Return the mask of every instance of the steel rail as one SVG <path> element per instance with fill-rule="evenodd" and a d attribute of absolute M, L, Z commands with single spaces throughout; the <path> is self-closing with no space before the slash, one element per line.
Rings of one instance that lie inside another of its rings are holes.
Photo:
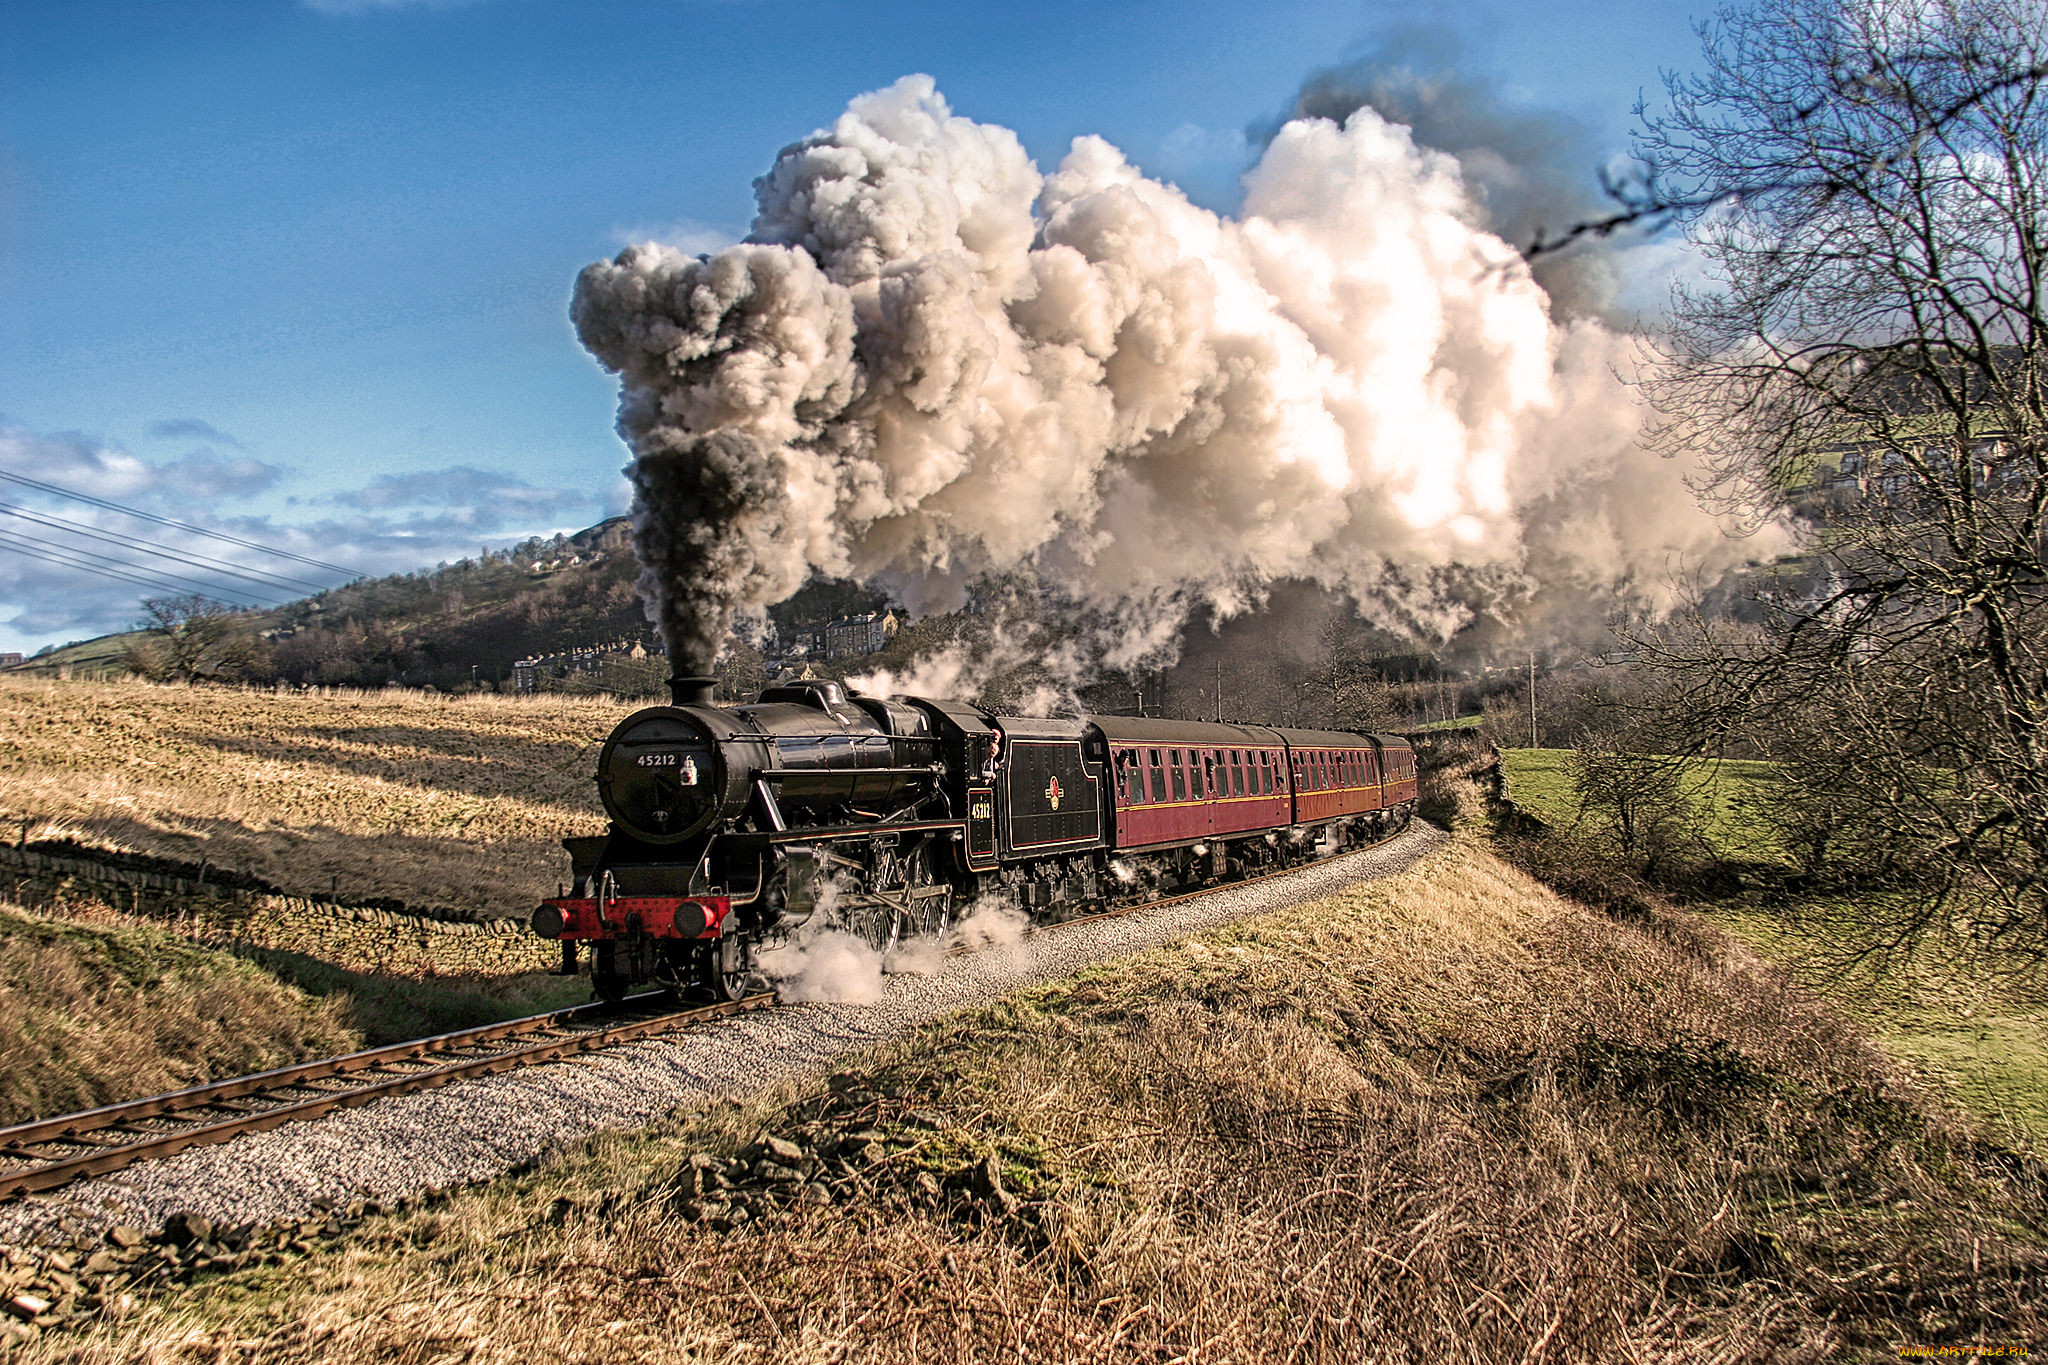
<path fill-rule="evenodd" d="M 0 1172 L 0 1200 L 56 1188 L 79 1178 L 109 1174 L 141 1160 L 166 1157 L 191 1148 L 365 1104 L 373 1099 L 435 1088 L 455 1080 L 506 1071 L 774 1004 L 775 994 L 765 991 L 740 1000 L 620 1020 L 618 1007 L 600 1003 L 526 1017 L 296 1065 L 0 1129 L 0 1158 L 24 1164 Z M 262 1099 L 295 1090 L 311 1094 L 256 1110 L 241 1109 L 236 1101 Z M 535 1042 L 466 1056 L 458 1054 L 531 1035 Z M 156 1119 L 181 1124 L 164 1132 L 135 1126 Z M 34 1151 L 58 1144 L 89 1149 L 69 1154 Z M 651 1005 L 659 993 L 631 997 L 622 1005 Z M 382 1077 L 375 1073 L 414 1063 L 421 1066 Z M 317 1083 L 340 1080 L 347 1089 L 324 1089 Z M 227 1117 L 206 1117 L 209 1109 Z"/>

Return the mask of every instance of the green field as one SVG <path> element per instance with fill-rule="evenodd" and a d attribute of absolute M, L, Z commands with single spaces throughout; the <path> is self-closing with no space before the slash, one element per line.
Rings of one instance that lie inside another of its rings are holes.
<path fill-rule="evenodd" d="M 1715 856 L 1725 860 L 1768 864 L 1782 862 L 1785 856 L 1767 827 L 1756 817 L 1777 778 L 1772 764 L 1752 760 L 1701 760 L 1688 763 L 1680 784 L 1700 817 L 1699 832 Z M 1510 796 L 1524 808 L 1559 830 L 1580 827 L 1585 820 L 1569 779 L 1567 762 L 1573 751 L 1566 749 L 1502 749 Z"/>
<path fill-rule="evenodd" d="M 1871 947 L 1855 900 L 1753 882 L 1731 897 L 1690 904 L 1864 1025 L 1895 1060 L 1944 1092 L 2001 1141 L 2022 1139 L 2048 1151 L 2048 999 L 2039 988 L 2017 984 L 1993 964 L 1960 962 L 1926 955 L 1902 961 L 1858 950 Z M 1791 868 L 1762 814 L 1775 774 L 1767 762 L 1726 760 L 1694 764 L 1685 781 L 1700 818 L 1699 834 L 1716 856 L 1766 874 L 1771 867 Z M 1568 776 L 1569 749 L 1513 749 L 1501 751 L 1511 798 L 1559 831 L 1588 830 Z"/>

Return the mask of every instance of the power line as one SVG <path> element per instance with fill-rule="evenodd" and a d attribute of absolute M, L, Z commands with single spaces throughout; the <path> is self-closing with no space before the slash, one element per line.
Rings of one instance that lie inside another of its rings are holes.
<path fill-rule="evenodd" d="M 322 591 L 322 585 L 185 551 L 164 548 L 153 542 L 119 537 L 68 519 L 0 501 L 0 514 L 12 515 L 54 529 L 91 538 L 179 563 L 203 564 L 232 576 L 273 588 L 302 587 Z"/>
<path fill-rule="evenodd" d="M 33 541 L 26 541 L 0 531 L 0 546 L 50 563 L 132 583 L 156 592 L 183 591 L 223 598 L 233 597 L 247 599 L 242 605 L 266 605 L 247 589 L 235 589 L 187 579 L 145 566 L 69 547 L 59 547 Z"/>
<path fill-rule="evenodd" d="M 249 590 L 190 579 L 85 550 L 28 541 L 0 532 L 0 548 L 8 548 L 55 564 L 133 583 L 156 592 L 195 593 L 223 599 L 234 598 L 243 599 L 233 605 L 260 606 L 268 605 Z"/>
<path fill-rule="evenodd" d="M 164 517 L 84 494 L 7 470 L 0 469 L 0 478 L 158 524 L 217 539 L 246 548 L 357 578 L 365 576 L 361 571 L 304 556 L 221 532 Z"/>
<path fill-rule="evenodd" d="M 75 569 L 83 568 L 90 572 L 140 585 L 155 591 L 161 591 L 170 585 L 156 582 L 108 569 L 77 563 L 45 551 L 31 544 L 11 542 L 4 534 L 0 534 L 0 546 L 37 559 Z"/>

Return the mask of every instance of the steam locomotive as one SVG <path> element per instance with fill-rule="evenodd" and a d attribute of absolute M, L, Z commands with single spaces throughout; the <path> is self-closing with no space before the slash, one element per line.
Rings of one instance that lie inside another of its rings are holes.
<path fill-rule="evenodd" d="M 543 902 L 531 918 L 536 934 L 562 943 L 564 973 L 578 970 L 578 945 L 587 946 L 596 993 L 614 1001 L 643 983 L 728 1001 L 747 992 L 754 952 L 823 913 L 881 950 L 908 934 L 943 934 L 958 910 L 992 894 L 1042 920 L 1281 867 L 1389 835 L 1410 820 L 1418 793 L 1414 750 L 1400 737 L 1101 715 L 1056 719 L 1000 715 L 960 701 L 852 695 L 836 680 L 768 687 L 752 705 L 714 706 L 710 678 L 674 678 L 670 705 L 640 709 L 617 725 L 600 752 L 596 782 L 611 825 L 605 835 L 564 839 L 574 878 L 571 894 Z"/>

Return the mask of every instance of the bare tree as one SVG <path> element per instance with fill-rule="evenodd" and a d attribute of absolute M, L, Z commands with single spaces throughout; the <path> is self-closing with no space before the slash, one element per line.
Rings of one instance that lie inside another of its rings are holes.
<path fill-rule="evenodd" d="M 1580 816 L 1611 836 L 1624 858 L 1641 859 L 1644 872 L 1653 873 L 1682 846 L 1697 845 L 1697 813 L 1685 789 L 1683 763 L 1668 756 L 1648 752 L 1620 736 L 1589 738 L 1569 754 L 1565 767 L 1580 808 Z"/>
<path fill-rule="evenodd" d="M 1382 730 L 1392 728 L 1396 719 L 1391 690 L 1372 662 L 1358 619 L 1348 614 L 1332 614 L 1318 629 L 1315 652 L 1298 679 L 1303 703 L 1301 710 L 1307 724 L 1349 730 Z"/>
<path fill-rule="evenodd" d="M 1952 928 L 2048 957 L 2048 570 L 2043 515 L 2048 506 L 2048 299 L 2048 222 L 2042 196 L 2048 165 L 2048 112 L 2041 103 L 2048 11 L 2041 0 L 1765 0 L 1752 11 L 1726 11 L 1707 30 L 1705 74 L 1670 82 L 1668 111 L 1647 121 L 1639 150 L 1685 189 L 1676 208 L 1715 271 L 1712 285 L 1677 296 L 1672 335 L 1645 382 L 1664 419 L 1654 439 L 1703 462 L 1713 499 L 1763 513 L 1821 479 L 1849 492 L 1808 534 L 1810 557 L 1767 587 L 1755 631 L 1695 625 L 1647 642 L 1704 744 L 1739 734 L 1786 763 L 1787 781 L 1861 831 L 1887 830 L 1923 884 L 1902 934 Z"/>
<path fill-rule="evenodd" d="M 195 594 L 143 600 L 144 616 L 136 623 L 148 636 L 127 650 L 127 663 L 139 673 L 154 681 L 240 681 L 262 662 L 265 647 L 241 612 L 213 599 Z"/>

